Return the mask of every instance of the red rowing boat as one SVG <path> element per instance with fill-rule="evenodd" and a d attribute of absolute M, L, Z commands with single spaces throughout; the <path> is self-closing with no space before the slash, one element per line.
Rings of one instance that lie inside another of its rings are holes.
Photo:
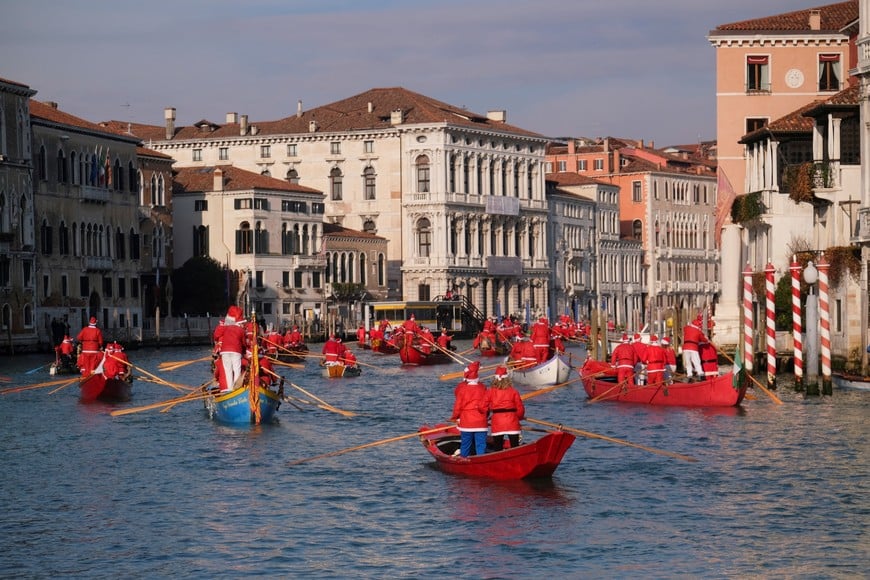
<path fill-rule="evenodd" d="M 633 382 L 622 384 L 617 382 L 615 369 L 606 363 L 588 359 L 581 369 L 581 376 L 584 388 L 589 398 L 595 401 L 611 401 L 666 406 L 709 407 L 729 407 L 738 405 L 743 401 L 748 383 L 741 378 L 736 386 L 732 372 L 697 382 L 674 381 L 670 384 L 652 385 L 638 385 Z"/>
<path fill-rule="evenodd" d="M 425 352 L 422 348 L 410 343 L 410 341 L 406 341 L 398 352 L 401 360 L 404 365 L 416 365 L 420 366 L 424 365 L 443 364 L 451 362 L 450 357 L 443 352 L 433 349 L 429 352 Z"/>
<path fill-rule="evenodd" d="M 98 400 L 109 402 L 125 402 L 130 400 L 132 396 L 132 382 L 119 379 L 108 379 L 101 371 L 80 379 L 80 400 L 83 402 L 92 402 Z"/>
<path fill-rule="evenodd" d="M 444 425 L 434 427 L 422 426 L 420 440 L 429 453 L 433 456 L 439 469 L 448 473 L 503 480 L 551 477 L 575 439 L 574 435 L 561 431 L 553 431 L 532 442 L 522 444 L 517 447 L 465 458 L 459 456 L 460 434 L 457 428 Z M 436 432 L 421 434 L 443 426 L 445 429 Z"/>

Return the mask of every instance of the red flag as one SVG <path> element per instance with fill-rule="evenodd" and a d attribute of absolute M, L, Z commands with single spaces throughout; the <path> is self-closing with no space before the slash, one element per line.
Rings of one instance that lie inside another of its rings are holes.
<path fill-rule="evenodd" d="M 721 230 L 728 218 L 730 217 L 731 207 L 736 197 L 736 193 L 731 185 L 730 181 L 720 165 L 717 170 L 717 200 L 715 230 L 715 238 L 717 247 L 721 245 Z"/>

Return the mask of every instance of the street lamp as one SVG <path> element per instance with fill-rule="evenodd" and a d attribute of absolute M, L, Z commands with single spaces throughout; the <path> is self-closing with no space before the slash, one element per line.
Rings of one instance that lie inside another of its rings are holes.
<path fill-rule="evenodd" d="M 819 326 L 818 298 L 814 290 L 819 278 L 819 273 L 813 262 L 809 261 L 803 272 L 804 281 L 808 284 L 808 292 L 806 302 L 806 382 L 806 395 L 818 395 L 819 338 L 818 334 Z"/>

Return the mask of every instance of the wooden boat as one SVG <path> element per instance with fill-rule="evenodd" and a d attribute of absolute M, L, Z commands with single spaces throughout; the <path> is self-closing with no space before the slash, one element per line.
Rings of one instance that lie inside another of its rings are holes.
<path fill-rule="evenodd" d="M 80 374 L 80 371 L 76 365 L 76 358 L 73 356 L 62 357 L 50 364 L 49 371 L 50 375 L 54 376 L 57 375 L 71 375 Z"/>
<path fill-rule="evenodd" d="M 125 402 L 131 400 L 132 396 L 132 381 L 119 379 L 109 379 L 101 372 L 96 372 L 79 380 L 80 392 L 80 400 L 83 402 L 92 402 L 98 400 L 108 402 Z"/>
<path fill-rule="evenodd" d="M 541 387 L 563 383 L 567 381 L 572 368 L 569 363 L 564 360 L 563 356 L 557 353 L 545 362 L 529 367 L 522 367 L 512 368 L 508 365 L 508 376 L 515 385 L 534 387 Z"/>
<path fill-rule="evenodd" d="M 632 382 L 621 386 L 617 381 L 615 373 L 609 364 L 598 361 L 588 360 L 581 369 L 581 376 L 584 388 L 589 398 L 598 401 L 611 401 L 666 406 L 709 407 L 729 407 L 738 405 L 743 401 L 748 383 L 745 379 L 735 386 L 733 371 L 709 379 L 695 382 L 675 381 L 671 383 L 654 386 L 648 385 L 637 385 Z"/>
<path fill-rule="evenodd" d="M 304 362 L 304 360 L 309 351 L 308 346 L 304 344 L 300 344 L 295 346 L 290 346 L 279 349 L 275 356 L 276 360 L 283 362 L 294 363 Z"/>
<path fill-rule="evenodd" d="M 870 376 L 864 376 L 856 375 L 840 372 L 834 372 L 832 375 L 832 381 L 834 385 L 841 389 L 870 390 Z"/>
<path fill-rule="evenodd" d="M 433 348 L 429 353 L 425 352 L 415 345 L 406 342 L 399 351 L 399 355 L 403 365 L 416 365 L 420 366 L 425 365 L 443 364 L 451 362 L 450 357 L 444 352 Z"/>
<path fill-rule="evenodd" d="M 399 348 L 395 345 L 385 340 L 379 339 L 372 339 L 370 349 L 371 347 L 372 352 L 377 353 L 390 355 L 392 354 L 396 354 L 399 352 Z"/>
<path fill-rule="evenodd" d="M 261 387 L 253 388 L 248 384 L 252 382 L 246 379 L 240 387 L 225 393 L 217 393 L 205 399 L 205 407 L 211 417 L 221 423 L 236 424 L 267 423 L 272 421 L 281 402 L 280 394 Z M 257 408 L 260 412 L 257 418 Z"/>
<path fill-rule="evenodd" d="M 322 375 L 326 378 L 356 377 L 361 375 L 361 368 L 358 366 L 347 366 L 340 362 L 339 363 L 329 364 L 322 364 Z"/>
<path fill-rule="evenodd" d="M 489 357 L 494 356 L 506 356 L 511 350 L 511 345 L 509 342 L 498 340 L 499 339 L 493 340 L 486 336 L 479 335 L 476 342 L 478 342 L 477 349 L 481 356 Z"/>
<path fill-rule="evenodd" d="M 456 426 L 438 425 L 434 428 L 444 426 L 444 431 L 419 435 L 422 444 L 435 460 L 438 468 L 448 473 L 503 480 L 551 477 L 575 439 L 574 435 L 560 431 L 553 431 L 532 442 L 522 444 L 517 447 L 489 453 L 480 456 L 460 457 L 457 452 L 460 446 L 460 434 Z M 420 432 L 430 431 L 434 427 L 422 426 Z"/>

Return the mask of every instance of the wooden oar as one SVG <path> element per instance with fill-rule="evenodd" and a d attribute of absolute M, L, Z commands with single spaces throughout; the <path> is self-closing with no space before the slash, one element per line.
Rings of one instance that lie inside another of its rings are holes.
<path fill-rule="evenodd" d="M 290 382 L 289 384 L 312 399 L 316 401 L 322 405 L 327 410 L 349 417 L 356 416 L 355 412 L 339 409 L 320 399 L 294 383 Z"/>
<path fill-rule="evenodd" d="M 600 439 L 610 442 L 637 448 L 654 453 L 690 462 L 697 462 L 696 458 L 690 456 L 650 447 L 611 437 L 595 433 L 544 421 L 533 419 L 526 417 L 525 421 L 545 426 L 583 436 L 589 438 Z"/>
<path fill-rule="evenodd" d="M 110 416 L 118 416 L 136 413 L 144 411 L 156 409 L 174 405 L 180 403 L 197 400 L 211 396 L 211 393 L 204 393 L 201 391 L 194 391 L 178 397 L 147 405 L 111 411 Z"/>
<path fill-rule="evenodd" d="M 458 378 L 464 377 L 465 370 L 463 370 L 450 373 L 443 374 L 438 378 L 441 380 L 452 380 Z M 478 369 L 478 371 L 486 371 L 495 369 L 499 366 L 503 366 L 505 363 L 495 363 L 495 364 L 483 366 Z"/>
<path fill-rule="evenodd" d="M 65 378 L 31 385 L 30 385 L 5 389 L 0 391 L 0 395 L 4 395 L 23 391 L 55 386 L 70 381 L 70 378 Z M 80 378 L 78 375 L 72 380 L 74 381 Z"/>
<path fill-rule="evenodd" d="M 188 398 L 183 401 L 177 401 L 163 407 L 160 411 L 160 413 L 166 413 L 172 409 L 175 406 L 181 403 L 191 401 L 202 400 L 213 396 L 213 394 L 208 392 L 198 393 L 193 392 L 188 394 Z"/>
<path fill-rule="evenodd" d="M 65 383 L 54 389 L 47 394 L 52 395 L 69 386 L 75 383 L 80 380 L 77 378 L 75 379 L 68 381 L 70 382 Z"/>
<path fill-rule="evenodd" d="M 120 359 L 108 353 L 108 356 L 123 364 L 129 365 L 132 368 L 150 377 L 159 383 L 179 391 L 188 391 L 194 388 L 192 387 L 172 383 L 153 374 L 144 369 L 132 364 L 131 362 Z"/>
<path fill-rule="evenodd" d="M 777 404 L 782 405 L 783 403 L 777 396 L 764 386 L 747 371 L 744 374 L 751 380 L 772 400 Z M 716 351 L 729 361 L 733 365 L 735 364 L 733 359 L 720 349 L 717 345 L 713 344 Z"/>
<path fill-rule="evenodd" d="M 303 364 L 299 363 L 291 363 L 273 359 L 270 361 L 275 365 L 300 370 L 305 368 Z"/>
<path fill-rule="evenodd" d="M 423 336 L 421 334 L 417 334 L 421 341 L 429 345 L 434 347 L 445 354 L 455 362 L 465 365 L 472 361 L 468 359 L 443 348 L 436 343 L 427 339 Z"/>
<path fill-rule="evenodd" d="M 587 403 L 589 404 L 593 404 L 606 399 L 609 394 L 615 390 L 619 390 L 620 389 L 627 384 L 631 377 L 629 377 L 615 384 L 611 387 L 605 391 L 588 400 Z M 590 375 L 590 378 L 594 376 L 595 375 Z"/>
<path fill-rule="evenodd" d="M 204 357 L 196 359 L 183 361 L 166 362 L 162 362 L 158 365 L 158 369 L 164 371 L 169 371 L 176 370 L 185 366 L 199 362 L 209 361 L 213 359 L 213 355 L 209 355 Z"/>
<path fill-rule="evenodd" d="M 542 395 L 543 394 L 551 392 L 556 389 L 561 388 L 574 383 L 582 379 L 578 377 L 568 381 L 533 391 L 525 394 L 521 395 L 521 399 L 525 400 Z"/>
<path fill-rule="evenodd" d="M 335 456 L 354 451 L 381 445 L 410 438 L 417 436 L 421 436 L 446 430 L 455 427 L 452 425 L 446 425 L 444 426 L 422 431 L 416 431 L 411 433 L 377 441 L 360 445 L 354 447 L 326 453 L 315 456 L 297 460 L 288 463 L 288 465 L 295 465 L 323 458 Z"/>
<path fill-rule="evenodd" d="M 51 362 L 29 370 L 24 373 L 25 375 L 29 375 L 34 373 L 49 366 L 54 363 L 51 363 Z"/>

